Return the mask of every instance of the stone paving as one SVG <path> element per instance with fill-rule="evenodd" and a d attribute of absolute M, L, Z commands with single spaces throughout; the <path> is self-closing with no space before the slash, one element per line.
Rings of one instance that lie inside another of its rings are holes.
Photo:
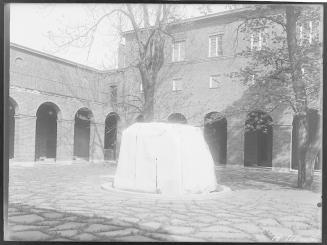
<path fill-rule="evenodd" d="M 316 206 L 321 200 L 321 187 L 320 176 L 316 176 L 312 191 L 295 189 L 297 173 L 279 173 L 263 169 L 218 167 L 216 172 L 219 183 L 230 187 L 232 191 L 223 194 L 215 199 L 183 200 L 167 200 L 109 192 L 102 189 L 101 185 L 110 181 L 115 172 L 115 167 L 99 164 L 40 165 L 32 167 L 10 166 L 9 199 L 9 223 L 5 233 L 5 240 L 44 241 L 179 241 L 254 242 L 321 242 L 321 207 Z"/>

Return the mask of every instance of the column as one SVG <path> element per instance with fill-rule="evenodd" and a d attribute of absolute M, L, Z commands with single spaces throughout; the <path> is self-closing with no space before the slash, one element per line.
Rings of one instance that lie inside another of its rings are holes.
<path fill-rule="evenodd" d="M 239 123 L 236 124 L 230 121 L 228 121 L 227 126 L 227 164 L 229 165 L 233 165 L 244 166 L 244 125 Z"/>
<path fill-rule="evenodd" d="M 57 147 L 56 160 L 59 161 L 71 161 L 73 157 L 74 141 L 74 125 L 75 121 L 74 120 L 70 120 L 60 119 L 62 120 L 57 120 Z"/>
<path fill-rule="evenodd" d="M 92 162 L 96 162 L 103 161 L 104 159 L 104 137 L 105 125 L 101 123 L 91 122 L 90 127 L 90 147 L 89 160 Z"/>
<path fill-rule="evenodd" d="M 30 162 L 35 160 L 35 144 L 36 122 L 36 118 L 35 116 L 25 115 L 19 115 L 15 116 L 15 129 L 14 152 L 14 160 L 17 161 L 23 161 Z"/>

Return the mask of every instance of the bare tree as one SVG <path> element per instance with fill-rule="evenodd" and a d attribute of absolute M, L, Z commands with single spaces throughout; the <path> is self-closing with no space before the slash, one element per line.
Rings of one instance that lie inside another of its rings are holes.
<path fill-rule="evenodd" d="M 106 19 L 115 16 L 119 23 L 117 26 L 121 32 L 123 27 L 130 26 L 137 44 L 137 56 L 132 65 L 138 69 L 141 79 L 142 85 L 144 92 L 144 104 L 142 109 L 142 113 L 146 121 L 152 121 L 154 117 L 154 99 L 156 83 L 158 78 L 158 74 L 164 63 L 165 56 L 164 49 L 167 37 L 170 36 L 167 30 L 169 22 L 174 19 L 172 12 L 173 6 L 165 4 L 157 4 L 153 5 L 143 4 L 139 5 L 125 4 L 113 8 L 98 16 L 93 16 L 94 21 L 91 24 L 64 30 L 64 35 L 49 35 L 49 38 L 55 42 L 58 48 L 62 48 L 71 45 L 79 45 L 91 48 L 96 30 L 100 23 Z"/>

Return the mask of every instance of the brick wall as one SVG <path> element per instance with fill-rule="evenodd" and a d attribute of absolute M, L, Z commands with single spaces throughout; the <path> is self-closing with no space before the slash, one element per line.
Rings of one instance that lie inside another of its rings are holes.
<path fill-rule="evenodd" d="M 165 47 L 165 62 L 160 72 L 156 92 L 155 116 L 156 120 L 165 121 L 171 113 L 182 113 L 187 119 L 189 124 L 203 127 L 204 117 L 207 113 L 214 111 L 224 114 L 227 120 L 227 164 L 244 165 L 244 128 L 246 113 L 235 110 L 246 104 L 248 88 L 240 81 L 229 76 L 233 71 L 237 71 L 245 65 L 247 60 L 243 58 L 236 58 L 234 54 L 250 45 L 249 40 L 244 40 L 242 34 L 238 36 L 238 43 L 234 42 L 236 35 L 236 29 L 239 24 L 234 15 L 189 23 L 174 27 L 171 31 L 176 40 L 186 40 L 185 60 L 181 62 L 172 62 L 172 39 L 167 39 Z M 274 169 L 290 169 L 290 162 L 292 113 L 287 107 L 283 106 L 270 114 L 273 120 L 273 140 L 272 165 Z M 126 40 L 125 45 L 120 47 L 120 56 L 125 56 L 125 66 L 124 73 L 125 77 L 122 81 L 125 85 L 125 93 L 133 94 L 142 97 L 138 87 L 141 82 L 138 70 L 128 66 L 135 63 L 137 46 L 133 34 L 129 33 L 125 35 Z M 223 33 L 223 55 L 219 57 L 208 57 L 209 51 L 209 36 L 215 33 Z M 209 89 L 209 80 L 211 75 L 220 75 L 220 83 L 217 89 Z M 182 79 L 183 87 L 182 91 L 172 91 L 172 79 Z"/>
<path fill-rule="evenodd" d="M 35 161 L 35 143 L 36 117 L 38 108 L 44 103 L 52 103 L 58 108 L 57 133 L 57 151 L 56 155 L 57 161 L 65 161 L 73 159 L 74 132 L 75 113 L 81 108 L 85 107 L 92 111 L 93 116 L 91 124 L 90 147 L 90 160 L 94 161 L 103 160 L 104 121 L 107 115 L 114 110 L 110 103 L 108 75 L 75 66 L 73 66 L 64 62 L 55 60 L 46 56 L 19 48 L 15 47 L 11 47 L 10 64 L 10 97 L 17 105 L 15 113 L 15 128 L 14 159 L 17 161 Z M 117 83 L 113 79 L 110 83 Z"/>

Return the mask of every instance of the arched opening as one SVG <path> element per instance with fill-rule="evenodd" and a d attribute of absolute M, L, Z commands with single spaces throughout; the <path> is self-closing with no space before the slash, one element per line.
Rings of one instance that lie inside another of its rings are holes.
<path fill-rule="evenodd" d="M 314 141 L 319 135 L 317 135 L 319 130 L 319 122 L 321 119 L 318 111 L 314 109 L 308 109 L 307 115 L 308 119 L 309 135 L 309 141 L 310 143 Z M 294 169 L 298 169 L 297 152 L 296 142 L 298 141 L 298 134 L 299 120 L 298 116 L 294 116 L 293 118 L 292 127 L 292 151 L 291 168 Z M 317 170 L 321 170 L 322 165 L 320 152 L 314 160 L 314 169 Z"/>
<path fill-rule="evenodd" d="M 168 122 L 172 123 L 176 123 L 187 124 L 187 120 L 183 114 L 179 113 L 171 113 L 173 114 L 169 115 L 168 120 Z"/>
<path fill-rule="evenodd" d="M 85 160 L 89 160 L 90 138 L 90 132 L 91 120 L 93 116 L 92 112 L 89 109 L 85 108 L 80 108 L 75 115 L 74 134 L 74 159 L 76 159 L 80 158 Z"/>
<path fill-rule="evenodd" d="M 204 118 L 204 136 L 206 141 L 208 145 L 213 158 L 216 164 L 217 163 L 222 164 L 226 164 L 227 150 L 227 122 L 226 118 L 221 115 L 220 113 L 216 112 L 211 112 L 207 114 L 206 114 Z"/>
<path fill-rule="evenodd" d="M 144 116 L 141 114 L 139 115 L 135 118 L 135 122 L 144 122 Z"/>
<path fill-rule="evenodd" d="M 110 113 L 106 118 L 105 123 L 105 127 L 104 146 L 104 156 L 105 160 L 116 160 L 117 140 L 117 132 L 119 117 L 116 113 Z"/>
<path fill-rule="evenodd" d="M 14 148 L 15 130 L 15 116 L 17 107 L 17 103 L 11 98 L 9 100 L 9 159 L 15 158 L 14 157 Z"/>
<path fill-rule="evenodd" d="M 50 159 L 54 161 L 56 157 L 57 139 L 57 117 L 59 109 L 56 105 L 50 102 L 46 102 L 41 105 L 38 109 L 36 115 L 37 116 L 36 123 L 36 128 L 35 151 L 35 161 Z"/>
<path fill-rule="evenodd" d="M 272 151 L 273 135 L 272 118 L 266 113 L 260 110 L 256 110 L 249 113 L 246 120 L 245 124 L 244 145 L 244 166 L 253 166 L 272 167 Z"/>

